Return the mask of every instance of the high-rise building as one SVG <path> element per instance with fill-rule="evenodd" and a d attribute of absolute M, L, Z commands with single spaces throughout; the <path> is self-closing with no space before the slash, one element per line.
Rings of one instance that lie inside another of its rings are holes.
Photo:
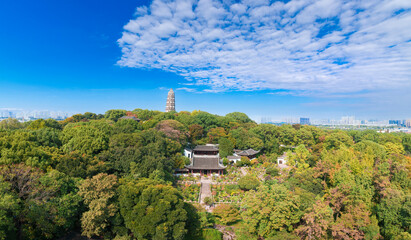
<path fill-rule="evenodd" d="M 300 118 L 300 124 L 303 125 L 310 125 L 310 119 L 308 118 Z"/>
<path fill-rule="evenodd" d="M 407 128 L 411 128 L 411 119 L 407 119 L 409 120 L 406 120 L 405 125 Z"/>
<path fill-rule="evenodd" d="M 395 125 L 400 126 L 402 125 L 402 121 L 400 120 L 389 120 L 389 124 L 391 125 Z"/>
<path fill-rule="evenodd" d="M 170 91 L 168 93 L 166 105 L 166 110 L 165 110 L 166 112 L 175 111 L 175 94 L 173 90 L 174 89 L 170 89 Z"/>

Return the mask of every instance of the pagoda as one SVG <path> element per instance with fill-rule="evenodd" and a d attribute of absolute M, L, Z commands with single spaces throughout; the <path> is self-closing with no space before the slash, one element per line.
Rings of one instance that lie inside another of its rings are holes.
<path fill-rule="evenodd" d="M 168 93 L 166 105 L 166 109 L 165 112 L 168 112 L 175 111 L 175 94 L 173 90 L 174 89 L 170 89 L 170 91 Z"/>

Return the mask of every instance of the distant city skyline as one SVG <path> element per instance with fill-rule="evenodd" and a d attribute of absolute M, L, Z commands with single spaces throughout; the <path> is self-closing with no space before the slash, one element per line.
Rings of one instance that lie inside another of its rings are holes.
<path fill-rule="evenodd" d="M 236 111 L 243 112 L 256 120 L 266 117 L 280 120 L 284 118 L 339 119 L 344 116 L 355 116 L 359 119 L 411 119 L 411 32 L 408 28 L 411 21 L 411 1 L 370 0 L 364 2 L 331 0 L 313 1 L 259 1 L 183 0 L 177 1 L 153 0 L 125 0 L 120 2 L 103 0 L 44 1 L 41 5 L 34 1 L 23 0 L 0 2 L 0 21 L 4 23 L 0 31 L 0 108 L 14 108 L 29 111 L 40 109 L 57 112 L 80 113 L 89 112 L 102 113 L 110 109 L 129 109 L 141 108 L 163 111 L 168 89 L 173 88 L 176 95 L 176 110 L 201 110 L 221 115 Z"/>
<path fill-rule="evenodd" d="M 250 116 L 251 119 L 258 123 L 277 123 L 319 125 L 362 125 L 389 126 L 410 127 L 411 119 L 392 119 L 394 118 L 380 119 L 373 118 L 367 119 L 361 119 L 354 116 L 342 116 L 339 118 L 311 118 L 306 116 L 302 117 L 297 117 L 289 116 L 278 118 L 268 116 L 256 117 Z M 61 120 L 76 114 L 82 114 L 86 112 L 72 112 L 41 110 L 28 110 L 9 108 L 0 108 L 0 120 L 10 118 L 15 118 L 26 121 L 37 119 L 44 119 L 51 118 Z M 99 114 L 104 114 L 104 112 L 93 112 Z M 125 109 L 131 111 L 134 109 Z"/>

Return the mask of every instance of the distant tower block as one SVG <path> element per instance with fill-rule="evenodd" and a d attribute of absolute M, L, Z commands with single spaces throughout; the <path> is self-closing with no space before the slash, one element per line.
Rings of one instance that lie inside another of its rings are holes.
<path fill-rule="evenodd" d="M 175 94 L 173 90 L 174 89 L 170 89 L 170 91 L 168 93 L 166 106 L 166 110 L 165 110 L 166 112 L 175 111 Z"/>

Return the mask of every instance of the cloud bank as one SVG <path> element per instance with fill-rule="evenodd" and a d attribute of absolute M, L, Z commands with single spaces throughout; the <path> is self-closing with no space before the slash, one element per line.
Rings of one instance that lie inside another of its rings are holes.
<path fill-rule="evenodd" d="M 232 1 L 228 0 L 154 0 L 151 5 L 137 8 L 134 19 L 124 26 L 123 36 L 117 41 L 122 50 L 122 57 L 118 62 L 119 66 L 149 69 L 162 69 L 185 77 L 188 88 L 202 87 L 209 91 L 280 89 L 309 93 L 347 93 L 391 89 L 411 88 L 411 0 L 375 0 L 353 1 L 331 0 L 297 0 L 285 1 L 251 0 Z"/>

